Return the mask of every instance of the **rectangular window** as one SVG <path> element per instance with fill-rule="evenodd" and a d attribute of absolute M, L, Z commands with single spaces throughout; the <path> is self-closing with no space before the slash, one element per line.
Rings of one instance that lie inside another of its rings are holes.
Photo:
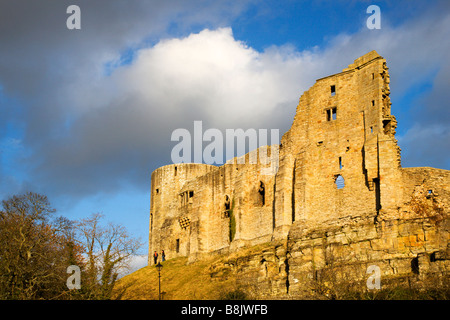
<path fill-rule="evenodd" d="M 333 108 L 325 110 L 327 111 L 327 121 L 329 121 L 336 120 L 337 116 L 337 108 L 335 107 Z"/>
<path fill-rule="evenodd" d="M 331 96 L 335 96 L 336 92 L 336 90 L 335 85 L 331 85 Z"/>
<path fill-rule="evenodd" d="M 372 106 L 375 106 L 375 100 L 372 100 Z"/>
<path fill-rule="evenodd" d="M 176 253 L 179 253 L 180 245 L 180 240 L 178 239 L 176 239 Z"/>
<path fill-rule="evenodd" d="M 342 159 L 343 158 L 339 157 L 339 169 L 342 169 L 343 165 L 342 164 Z"/>

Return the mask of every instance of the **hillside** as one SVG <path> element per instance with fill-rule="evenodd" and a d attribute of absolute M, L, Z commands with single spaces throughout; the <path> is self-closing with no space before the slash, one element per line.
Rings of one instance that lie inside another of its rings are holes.
<path fill-rule="evenodd" d="M 241 250 L 233 253 L 220 256 L 216 255 L 190 264 L 185 256 L 168 260 L 162 263 L 163 267 L 161 273 L 161 289 L 164 300 L 204 300 L 258 298 L 249 291 L 249 283 L 243 284 L 243 271 L 251 260 L 257 259 L 263 253 L 271 250 L 273 244 L 269 243 Z M 154 266 L 146 266 L 120 279 L 115 289 L 115 298 L 127 300 L 158 300 L 158 272 Z"/>
<path fill-rule="evenodd" d="M 438 216 L 432 218 L 398 219 L 384 221 L 380 224 L 374 224 L 371 220 L 348 221 L 343 225 L 324 225 L 320 228 L 297 224 L 293 228 L 287 241 L 274 241 L 250 247 L 203 256 L 194 263 L 189 263 L 187 257 L 175 258 L 164 262 L 161 274 L 161 284 L 164 300 L 268 299 L 448 299 L 450 295 L 448 248 L 450 219 Z M 137 300 L 158 300 L 158 272 L 154 266 L 147 266 L 119 280 L 115 290 L 115 298 Z M 379 267 L 382 289 L 372 290 L 368 287 L 367 282 L 371 274 L 366 271 L 373 266 Z"/>

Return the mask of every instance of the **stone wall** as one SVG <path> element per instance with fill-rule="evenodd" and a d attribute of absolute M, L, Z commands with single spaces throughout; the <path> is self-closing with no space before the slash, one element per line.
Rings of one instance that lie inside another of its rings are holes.
<path fill-rule="evenodd" d="M 199 164 L 177 164 L 161 167 L 152 173 L 152 188 L 149 244 L 149 263 L 153 263 L 152 255 L 154 251 L 160 252 L 164 249 L 168 258 L 180 256 L 189 256 L 191 262 L 202 255 L 221 250 L 228 247 L 237 248 L 247 245 L 270 241 L 273 229 L 272 221 L 273 212 L 272 207 L 274 195 L 274 176 L 266 173 L 272 164 L 261 164 L 258 157 L 256 163 L 250 165 L 247 153 L 245 163 L 239 164 L 236 157 L 221 167 Z M 230 236 L 232 218 L 234 233 Z M 271 148 L 267 151 L 270 156 Z"/>
<path fill-rule="evenodd" d="M 387 102 L 389 91 L 386 81 L 388 78 L 385 60 L 372 51 L 356 61 L 341 73 L 317 80 L 315 85 L 305 92 L 300 99 L 292 127 L 282 138 L 280 152 L 280 169 L 276 177 L 276 188 L 277 192 L 275 201 L 276 223 L 281 238 L 285 237 L 292 222 L 298 220 L 319 222 L 358 214 L 375 215 L 380 208 L 393 208 L 401 196 L 399 188 L 393 187 L 401 184 L 401 175 L 397 158 L 399 150 L 392 132 L 394 125 L 387 131 L 383 126 L 384 118 L 395 119 L 390 114 L 390 102 Z M 336 179 L 341 175 L 345 186 L 341 189 L 337 188 Z"/>
<path fill-rule="evenodd" d="M 239 272 L 242 284 L 252 278 L 261 296 L 307 296 L 319 284 L 326 287 L 331 283 L 350 278 L 357 282 L 367 278 L 367 265 L 379 265 L 384 279 L 447 273 L 449 266 L 449 241 L 450 171 L 431 168 L 401 168 L 400 149 L 395 138 L 396 119 L 391 113 L 389 75 L 386 60 L 373 51 L 357 59 L 340 73 L 320 79 L 300 97 L 292 127 L 282 136 L 281 145 L 270 147 L 270 154 L 279 149 L 278 170 L 273 174 L 267 174 L 267 164 L 249 162 L 250 157 L 262 152 L 262 148 L 245 155 L 243 164 L 233 158 L 221 167 L 199 164 L 175 164 L 162 167 L 152 172 L 150 235 L 149 257 L 155 251 L 165 250 L 167 257 L 188 256 L 190 262 L 215 254 L 230 254 L 258 244 L 268 244 L 262 251 L 242 256 L 233 263 L 215 266 L 216 270 Z"/>
<path fill-rule="evenodd" d="M 181 255 L 185 256 L 189 254 L 189 231 L 198 229 L 198 220 L 194 219 L 192 225 L 184 229 L 180 227 L 180 219 L 184 217 L 181 213 L 181 190 L 184 184 L 213 170 L 217 167 L 201 164 L 175 164 L 161 167 L 157 169 L 152 173 L 151 182 L 151 193 L 149 237 L 149 263 L 153 262 L 152 255 L 155 250 L 159 253 L 163 250 L 172 257 Z"/>
<path fill-rule="evenodd" d="M 260 247 L 226 255 L 224 259 L 210 265 L 210 273 L 212 281 L 225 280 L 233 274 L 237 279 L 236 287 L 245 292 L 252 298 L 259 299 L 309 299 L 313 298 L 338 299 L 348 297 L 349 292 L 368 292 L 367 281 L 371 273 L 367 274 L 368 266 L 377 266 L 380 270 L 380 281 L 381 289 L 403 286 L 407 288 L 425 288 L 430 285 L 432 290 L 449 287 L 450 254 L 450 218 L 436 219 L 436 215 L 425 218 L 398 219 L 376 222 L 365 219 L 352 219 L 341 221 L 340 225 L 326 224 L 311 226 L 304 226 L 297 222 L 293 224 L 287 240 L 267 243 Z"/>

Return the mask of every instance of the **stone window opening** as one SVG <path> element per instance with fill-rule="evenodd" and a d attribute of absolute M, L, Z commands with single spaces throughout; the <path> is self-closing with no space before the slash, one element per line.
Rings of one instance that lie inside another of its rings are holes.
<path fill-rule="evenodd" d="M 382 121 L 383 125 L 383 129 L 385 134 L 389 134 L 391 131 L 391 120 L 384 120 Z"/>
<path fill-rule="evenodd" d="M 382 208 L 381 203 L 381 195 L 380 182 L 379 178 L 374 178 L 373 181 L 373 186 L 375 190 L 376 212 L 377 211 L 378 213 L 381 209 Z"/>
<path fill-rule="evenodd" d="M 336 88 L 335 85 L 331 85 L 331 89 L 330 87 L 331 91 L 331 96 L 335 96 L 336 92 Z"/>
<path fill-rule="evenodd" d="M 373 133 L 373 126 L 370 127 L 370 132 Z"/>
<path fill-rule="evenodd" d="M 437 197 L 437 192 L 434 192 L 432 189 L 428 189 L 425 196 L 427 199 L 434 198 L 436 195 Z"/>
<path fill-rule="evenodd" d="M 150 230 L 153 230 L 153 213 L 150 213 Z"/>
<path fill-rule="evenodd" d="M 230 210 L 230 200 L 228 195 L 226 195 L 225 198 L 225 210 L 228 211 Z"/>
<path fill-rule="evenodd" d="M 259 190 L 258 188 L 259 198 L 260 201 L 258 202 L 260 203 L 262 207 L 263 206 L 265 205 L 265 186 L 263 182 L 261 181 L 260 180 Z"/>
<path fill-rule="evenodd" d="M 339 157 L 339 169 L 341 170 L 343 168 L 342 161 L 342 157 Z"/>
<path fill-rule="evenodd" d="M 337 108 L 335 107 L 331 108 L 326 110 L 327 114 L 327 121 L 332 121 L 337 119 Z"/>
<path fill-rule="evenodd" d="M 430 254 L 430 262 L 436 262 L 437 258 L 436 260 L 436 252 L 434 252 Z"/>
<path fill-rule="evenodd" d="M 335 181 L 335 182 L 337 189 L 343 189 L 345 187 L 345 183 L 344 179 L 342 175 L 337 175 Z"/>
<path fill-rule="evenodd" d="M 159 190 L 160 189 L 156 188 L 156 193 L 159 194 Z"/>
<path fill-rule="evenodd" d="M 230 215 L 231 202 L 229 196 L 227 195 L 225 195 L 224 210 L 223 214 L 223 218 L 228 218 Z"/>
<path fill-rule="evenodd" d="M 375 106 L 375 100 L 372 100 L 372 106 Z"/>
<path fill-rule="evenodd" d="M 175 166 L 174 169 L 174 176 L 177 176 L 177 166 Z"/>
<path fill-rule="evenodd" d="M 373 73 L 370 75 L 372 76 L 372 80 L 374 80 L 375 76 L 375 74 Z"/>
<path fill-rule="evenodd" d="M 419 261 L 418 257 L 416 257 L 411 260 L 411 272 L 415 274 L 419 274 Z"/>
<path fill-rule="evenodd" d="M 179 253 L 180 245 L 180 239 L 176 239 L 176 253 Z"/>
<path fill-rule="evenodd" d="M 443 256 L 442 252 L 438 251 L 436 251 L 431 253 L 429 259 L 430 257 L 430 262 L 442 261 L 446 260 L 445 253 Z"/>
<path fill-rule="evenodd" d="M 183 206 L 187 204 L 191 204 L 193 203 L 194 191 L 185 191 L 181 193 L 180 192 L 181 206 Z"/>

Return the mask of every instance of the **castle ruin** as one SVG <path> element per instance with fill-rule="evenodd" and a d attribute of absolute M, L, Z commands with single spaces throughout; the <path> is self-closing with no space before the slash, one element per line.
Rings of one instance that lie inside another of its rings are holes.
<path fill-rule="evenodd" d="M 357 59 L 341 72 L 320 79 L 300 97 L 291 129 L 283 135 L 279 146 L 270 146 L 269 153 L 276 148 L 279 153 L 278 170 L 271 175 L 266 174 L 267 163 L 239 164 L 235 158 L 221 166 L 193 163 L 171 164 L 156 169 L 151 176 L 151 194 L 149 256 L 164 249 L 169 258 L 187 256 L 191 262 L 206 255 L 235 251 L 242 247 L 276 241 L 287 241 L 284 251 L 292 253 L 278 262 L 280 266 L 289 262 L 289 275 L 285 275 L 290 281 L 292 290 L 296 279 L 300 279 L 305 263 L 326 264 L 326 251 L 330 244 L 340 244 L 342 255 L 364 253 L 366 261 L 389 259 L 398 261 L 385 272 L 393 273 L 411 269 L 411 260 L 423 255 L 434 253 L 443 258 L 439 268 L 449 269 L 449 234 L 448 212 L 450 197 L 450 171 L 426 167 L 401 168 L 400 149 L 395 138 L 396 120 L 391 111 L 388 67 L 384 58 L 373 51 Z M 429 260 L 420 258 L 422 268 L 430 264 Z M 409 221 L 407 232 L 401 228 L 403 221 Z M 441 221 L 441 225 L 430 225 L 430 219 Z M 312 235 L 314 230 L 320 230 L 321 235 L 316 237 Z"/>

